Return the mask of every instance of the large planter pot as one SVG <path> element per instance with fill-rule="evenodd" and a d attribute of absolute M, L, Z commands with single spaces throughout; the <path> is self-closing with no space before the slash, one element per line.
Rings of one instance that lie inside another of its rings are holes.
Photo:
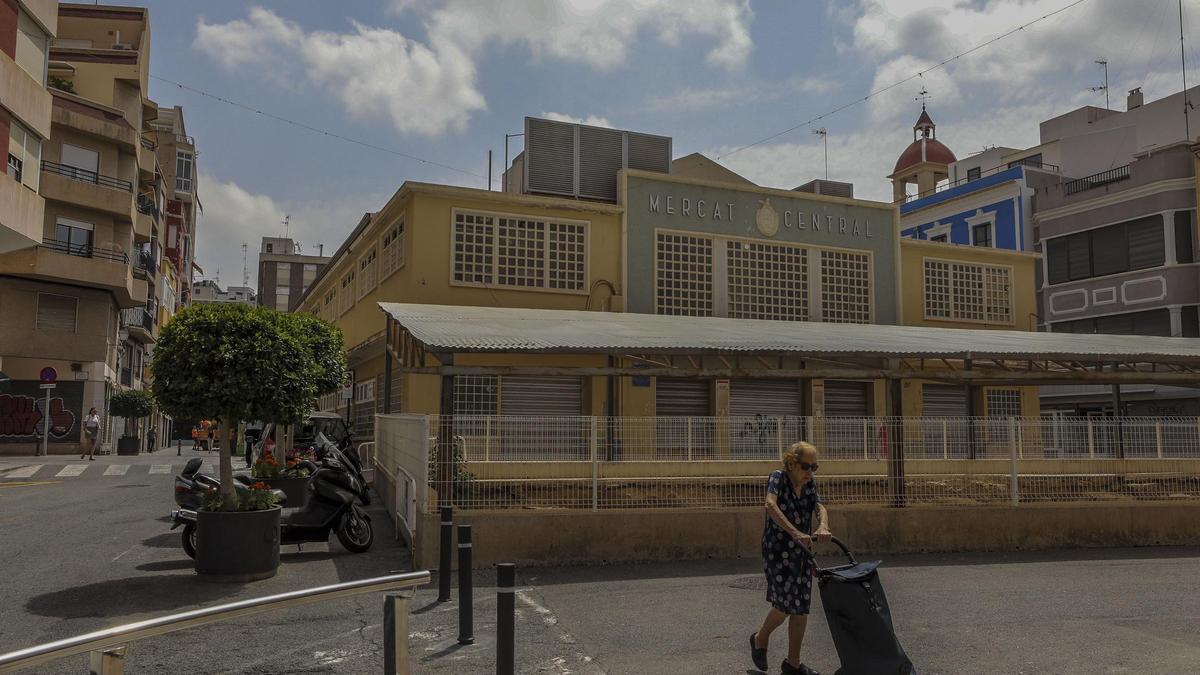
<path fill-rule="evenodd" d="M 135 455 L 139 454 L 140 446 L 140 439 L 136 437 L 122 437 L 117 440 L 117 455 Z"/>
<path fill-rule="evenodd" d="M 307 489 L 309 478 L 282 478 L 256 479 L 268 484 L 271 488 L 281 490 L 286 496 L 287 501 L 283 506 L 290 508 L 304 506 L 307 500 Z"/>
<path fill-rule="evenodd" d="M 275 575 L 279 564 L 280 507 L 275 506 L 267 510 L 242 512 L 213 512 L 201 510 L 197 512 L 197 531 L 195 565 L 196 571 L 205 578 L 218 581 L 243 582 L 265 579 Z"/>

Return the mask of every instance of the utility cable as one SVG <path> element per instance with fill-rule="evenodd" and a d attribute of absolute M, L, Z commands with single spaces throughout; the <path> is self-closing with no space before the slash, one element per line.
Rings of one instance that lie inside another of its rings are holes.
<path fill-rule="evenodd" d="M 309 131 L 354 144 L 408 159 L 486 180 L 487 176 L 396 150 L 346 136 L 342 134 L 313 126 L 258 109 L 250 105 L 242 103 L 172 80 L 154 75 L 150 75 L 151 78 L 199 95 L 287 124 Z"/>
<path fill-rule="evenodd" d="M 863 97 L 844 104 L 832 110 L 759 140 L 716 157 L 717 160 L 731 156 L 750 148 L 754 147 L 831 116 L 913 80 L 920 78 L 925 74 L 941 68 L 953 61 L 989 46 L 1040 22 L 1070 9 L 1088 0 L 1076 0 L 1069 4 L 1020 26 L 1015 27 L 1004 33 L 948 58 L 932 66 L 887 86 L 871 92 Z"/>

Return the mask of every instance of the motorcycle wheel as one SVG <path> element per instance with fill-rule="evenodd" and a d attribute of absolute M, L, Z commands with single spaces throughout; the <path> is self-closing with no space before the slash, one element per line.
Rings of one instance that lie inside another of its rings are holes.
<path fill-rule="evenodd" d="M 185 552 L 192 559 L 196 559 L 196 528 L 195 524 L 189 524 L 184 527 L 182 534 L 182 545 Z"/>
<path fill-rule="evenodd" d="M 337 537 L 342 546 L 351 552 L 358 553 L 366 552 L 371 547 L 373 540 L 373 530 L 370 521 L 357 515 L 352 509 L 343 520 L 341 526 L 337 531 Z"/>

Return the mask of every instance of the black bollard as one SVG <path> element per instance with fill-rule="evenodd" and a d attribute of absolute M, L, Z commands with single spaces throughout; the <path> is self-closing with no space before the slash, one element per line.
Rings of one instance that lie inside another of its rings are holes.
<path fill-rule="evenodd" d="M 458 643 L 464 645 L 473 644 L 473 605 L 471 555 L 472 551 L 471 534 L 471 525 L 458 525 L 459 573 L 459 632 Z"/>
<path fill-rule="evenodd" d="M 438 574 L 439 589 L 438 602 L 448 602 L 451 598 L 452 552 L 453 522 L 453 507 L 445 506 L 441 508 L 440 551 L 440 556 Z"/>
<path fill-rule="evenodd" d="M 497 569 L 497 675 L 513 675 L 515 671 L 515 563 L 499 563 Z"/>

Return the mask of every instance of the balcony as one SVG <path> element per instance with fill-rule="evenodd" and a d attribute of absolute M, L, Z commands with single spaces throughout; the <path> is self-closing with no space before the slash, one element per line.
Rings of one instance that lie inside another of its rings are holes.
<path fill-rule="evenodd" d="M 42 161 L 41 166 L 42 171 L 40 191 L 44 199 L 62 202 L 106 212 L 119 217 L 126 223 L 132 219 L 133 203 L 132 185 L 129 181 L 50 161 Z"/>
<path fill-rule="evenodd" d="M 154 224 L 160 221 L 161 214 L 150 195 L 142 194 L 136 197 L 136 213 L 134 217 L 134 226 L 135 236 L 140 240 L 150 239 L 154 234 Z"/>
<path fill-rule="evenodd" d="M 154 332 L 156 322 L 152 311 L 146 308 L 136 307 L 122 310 L 121 315 L 122 326 L 128 330 L 130 337 L 144 344 L 150 344 L 155 341 Z"/>
<path fill-rule="evenodd" d="M 127 254 L 112 249 L 87 246 L 75 246 L 49 238 L 37 246 L 0 256 L 0 275 L 15 276 L 76 285 L 107 290 L 113 294 L 115 302 L 122 308 L 134 307 L 144 304 L 147 293 L 147 282 L 134 278 Z"/>
<path fill-rule="evenodd" d="M 1113 169 L 1082 178 L 1066 182 L 1063 188 L 1065 195 L 1071 195 L 1103 186 L 1130 178 L 1130 165 L 1124 165 Z"/>
<path fill-rule="evenodd" d="M 5 173 L 0 173 L 0 253 L 36 246 L 43 234 L 44 200 L 38 193 L 21 184 Z"/>
<path fill-rule="evenodd" d="M 156 274 L 156 266 L 154 263 L 154 255 L 152 249 L 145 247 L 133 254 L 133 276 L 137 279 L 145 280 L 154 278 Z"/>
<path fill-rule="evenodd" d="M 51 133 L 52 96 L 45 87 L 5 53 L 0 52 L 0 91 L 4 91 L 4 106 L 26 126 L 43 138 L 49 138 Z"/>

